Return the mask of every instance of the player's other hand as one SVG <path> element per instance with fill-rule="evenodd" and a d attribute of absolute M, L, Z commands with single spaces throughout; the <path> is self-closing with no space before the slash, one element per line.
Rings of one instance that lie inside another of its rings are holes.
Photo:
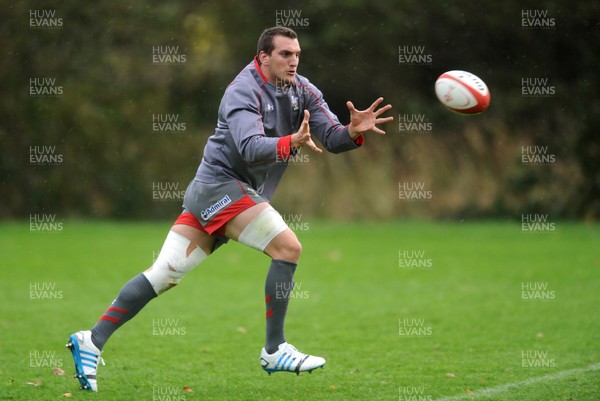
<path fill-rule="evenodd" d="M 361 134 L 367 131 L 372 131 L 381 135 L 385 134 L 386 132 L 377 127 L 377 124 L 381 124 L 393 121 L 393 117 L 378 118 L 380 115 L 392 108 L 390 104 L 387 105 L 378 109 L 377 108 L 384 99 L 380 97 L 368 108 L 364 110 L 357 110 L 350 100 L 346 104 L 350 112 L 350 123 L 348 127 L 349 133 L 353 140 L 355 139 Z"/>
<path fill-rule="evenodd" d="M 310 114 L 308 110 L 304 110 L 304 118 L 298 131 L 291 136 L 291 147 L 300 147 L 304 145 L 309 147 L 312 150 L 321 154 L 322 150 L 316 146 L 311 137 L 309 124 Z"/>

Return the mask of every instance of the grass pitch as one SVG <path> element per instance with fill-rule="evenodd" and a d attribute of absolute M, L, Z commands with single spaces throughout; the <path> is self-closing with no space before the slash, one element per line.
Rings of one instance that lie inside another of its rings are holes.
<path fill-rule="evenodd" d="M 447 223 L 393 222 L 380 224 L 303 222 L 298 234 L 304 248 L 286 324 L 286 338 L 302 351 L 324 356 L 328 365 L 310 374 L 279 373 L 269 376 L 261 370 L 257 359 L 264 340 L 263 286 L 269 258 L 233 242 L 220 249 L 173 289 L 156 299 L 112 337 L 102 353 L 107 365 L 99 368 L 99 394 L 79 392 L 69 352 L 63 347 L 70 333 L 91 327 L 117 294 L 123 283 L 151 265 L 169 228 L 169 223 L 124 223 L 67 221 L 58 229 L 32 233 L 27 222 L 0 223 L 1 278 L 0 289 L 0 400 L 58 400 L 68 393 L 76 400 L 413 400 L 600 400 L 600 262 L 598 250 L 599 226 L 557 222 L 551 231 L 528 233 L 515 223 Z M 63 376 L 52 373 L 57 366 L 67 372 Z"/>

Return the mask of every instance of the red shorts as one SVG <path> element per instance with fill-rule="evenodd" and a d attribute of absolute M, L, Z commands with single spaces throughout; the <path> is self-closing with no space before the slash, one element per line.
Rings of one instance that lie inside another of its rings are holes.
<path fill-rule="evenodd" d="M 193 181 L 186 191 L 186 195 L 184 199 L 184 211 L 179 215 L 174 224 L 181 224 L 190 226 L 202 231 L 210 235 L 214 234 L 224 237 L 226 223 L 247 209 L 257 204 L 265 201 L 251 187 L 239 181 L 232 181 L 215 185 L 198 183 Z M 198 219 L 195 213 L 203 218 L 204 224 Z"/>

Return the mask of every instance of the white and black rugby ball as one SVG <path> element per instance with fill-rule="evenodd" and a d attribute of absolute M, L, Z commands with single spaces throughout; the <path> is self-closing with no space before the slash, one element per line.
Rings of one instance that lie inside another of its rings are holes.
<path fill-rule="evenodd" d="M 485 82 L 475 75 L 465 71 L 457 70 L 453 70 L 444 73 L 437 78 L 435 85 L 435 93 L 440 102 L 449 109 L 455 112 L 463 114 L 477 114 L 486 110 L 490 103 L 490 93 Z"/>

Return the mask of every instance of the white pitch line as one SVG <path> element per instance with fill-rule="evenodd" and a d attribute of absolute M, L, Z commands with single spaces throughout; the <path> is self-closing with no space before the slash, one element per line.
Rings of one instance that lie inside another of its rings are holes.
<path fill-rule="evenodd" d="M 583 368 L 577 368 L 558 372 L 538 377 L 531 378 L 518 382 L 509 383 L 485 389 L 479 390 L 469 394 L 463 394 L 445 397 L 434 400 L 435 401 L 451 401 L 470 400 L 485 396 L 489 396 L 504 392 L 510 389 L 522 387 L 551 380 L 563 378 L 595 370 L 600 370 L 600 362 Z"/>

